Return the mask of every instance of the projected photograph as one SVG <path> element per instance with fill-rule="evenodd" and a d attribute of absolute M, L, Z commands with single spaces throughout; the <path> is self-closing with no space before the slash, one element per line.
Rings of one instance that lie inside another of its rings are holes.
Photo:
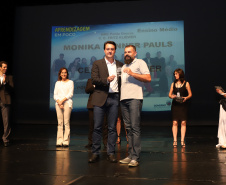
<path fill-rule="evenodd" d="M 166 22 L 149 22 L 114 24 L 94 25 L 60 26 L 52 26 L 51 54 L 50 81 L 50 109 L 55 109 L 55 103 L 53 96 L 54 87 L 58 77 L 58 72 L 61 67 L 66 67 L 69 72 L 69 78 L 74 81 L 73 111 L 87 111 L 86 107 L 89 94 L 86 94 L 85 89 L 87 81 L 91 76 L 92 65 L 94 61 L 104 58 L 104 42 L 109 41 L 114 41 L 117 45 L 115 59 L 124 63 L 124 49 L 126 45 L 135 45 L 137 49 L 137 58 L 142 59 L 147 63 L 152 79 L 151 83 L 144 83 L 143 94 L 144 92 L 144 99 L 142 111 L 170 111 L 172 101 L 168 96 L 170 85 L 174 80 L 173 71 L 177 68 L 182 68 L 185 72 L 184 47 L 184 25 L 183 21 L 168 21 Z"/>

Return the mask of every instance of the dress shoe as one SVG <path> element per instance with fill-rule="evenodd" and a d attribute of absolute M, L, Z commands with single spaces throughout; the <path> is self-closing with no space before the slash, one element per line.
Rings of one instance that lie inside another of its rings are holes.
<path fill-rule="evenodd" d="M 93 154 L 92 155 L 88 162 L 90 163 L 94 163 L 98 161 L 99 159 L 99 155 Z"/>
<path fill-rule="evenodd" d="M 8 147 L 9 146 L 9 142 L 4 142 L 4 147 Z"/>
<path fill-rule="evenodd" d="M 116 159 L 114 154 L 110 154 L 109 156 L 108 154 L 107 160 L 111 162 L 112 163 L 117 163 L 117 159 Z"/>

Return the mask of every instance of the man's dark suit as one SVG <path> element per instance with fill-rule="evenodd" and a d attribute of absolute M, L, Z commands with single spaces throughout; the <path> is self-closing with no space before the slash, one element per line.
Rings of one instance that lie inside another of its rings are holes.
<path fill-rule="evenodd" d="M 94 106 L 94 124 L 93 141 L 92 152 L 95 154 L 99 155 L 101 139 L 101 135 L 104 116 L 105 112 L 107 114 L 108 130 L 108 141 L 107 152 L 109 155 L 115 153 L 115 145 L 117 137 L 116 128 L 117 119 L 118 115 L 119 95 L 119 91 L 118 93 L 109 93 L 110 82 L 108 84 L 107 79 L 109 76 L 108 68 L 105 59 L 100 59 L 102 60 L 94 61 L 91 74 L 93 86 L 94 85 L 95 85 L 95 89 L 93 93 L 92 99 L 92 103 Z M 122 63 L 118 61 L 116 61 L 116 65 L 117 69 L 122 67 Z M 117 75 L 118 83 L 118 91 L 120 88 L 120 79 L 119 75 Z"/>
<path fill-rule="evenodd" d="M 4 143 L 10 142 L 8 138 L 11 131 L 10 125 L 9 122 L 9 114 L 11 102 L 11 97 L 14 86 L 13 81 L 13 77 L 11 75 L 7 75 L 5 81 L 5 83 L 0 83 L 0 105 L 2 116 L 4 129 L 4 133 L 2 137 Z"/>
<path fill-rule="evenodd" d="M 92 78 L 92 82 L 95 86 L 95 91 L 94 89 L 93 97 L 92 101 L 93 105 L 99 106 L 103 106 L 108 96 L 109 90 L 109 85 L 110 85 L 107 81 L 107 79 L 109 76 L 108 70 L 105 59 L 100 59 L 102 60 L 95 61 L 93 64 L 91 76 Z M 117 61 L 116 60 L 116 64 L 117 68 L 121 68 L 123 64 L 121 62 Z M 118 86 L 120 89 L 120 84 L 121 82 L 119 76 L 117 76 L 118 80 Z"/>

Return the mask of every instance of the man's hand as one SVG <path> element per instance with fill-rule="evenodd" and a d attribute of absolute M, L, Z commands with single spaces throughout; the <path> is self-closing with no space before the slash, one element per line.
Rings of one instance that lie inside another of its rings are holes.
<path fill-rule="evenodd" d="M 107 78 L 108 83 L 109 82 L 112 82 L 116 76 L 114 75 L 110 76 Z"/>
<path fill-rule="evenodd" d="M 127 73 L 127 74 L 132 76 L 132 72 L 133 73 L 130 68 L 126 68 L 122 71 L 126 73 Z"/>
<path fill-rule="evenodd" d="M 216 89 L 216 92 L 220 94 L 224 93 L 221 91 L 223 90 L 218 89 Z"/>

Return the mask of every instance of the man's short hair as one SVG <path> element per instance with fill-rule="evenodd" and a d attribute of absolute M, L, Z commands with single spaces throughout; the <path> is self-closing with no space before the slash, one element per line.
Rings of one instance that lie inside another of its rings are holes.
<path fill-rule="evenodd" d="M 1 68 L 3 63 L 4 64 L 8 65 L 9 64 L 5 61 L 0 61 L 0 66 Z"/>
<path fill-rule="evenodd" d="M 136 47 L 133 45 L 127 45 L 125 48 L 132 47 L 136 52 Z"/>
<path fill-rule="evenodd" d="M 111 44 L 115 46 L 115 51 L 117 47 L 116 48 L 116 43 L 113 41 L 106 41 L 104 44 L 104 51 L 107 44 Z"/>

